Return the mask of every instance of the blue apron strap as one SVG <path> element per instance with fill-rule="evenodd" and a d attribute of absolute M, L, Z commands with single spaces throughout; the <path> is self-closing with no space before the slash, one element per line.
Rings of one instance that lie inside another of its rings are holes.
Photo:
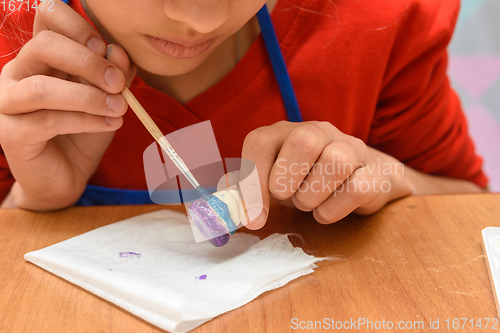
<path fill-rule="evenodd" d="M 292 84 L 276 34 L 266 5 L 264 5 L 257 14 L 263 37 L 272 65 L 279 86 L 286 110 L 289 122 L 303 122 L 302 118 L 294 90 Z"/>
<path fill-rule="evenodd" d="M 261 28 L 262 34 L 281 93 L 289 121 L 294 122 L 301 122 L 302 118 L 296 97 L 274 28 L 266 5 L 264 5 L 260 11 L 256 14 Z M 129 190 L 101 187 L 92 185 L 88 185 L 86 189 L 76 205 L 81 206 L 104 205 L 118 205 L 149 204 L 153 203 L 147 190 Z M 172 204 L 178 204 L 178 191 L 172 191 Z M 67 3 L 67 0 L 62 0 Z"/>
<path fill-rule="evenodd" d="M 149 195 L 149 191 L 145 190 L 133 190 L 109 188 L 91 185 L 88 185 L 76 205 L 79 206 L 112 205 L 126 205 L 149 204 L 153 203 Z M 177 197 L 179 192 L 175 190 Z"/>

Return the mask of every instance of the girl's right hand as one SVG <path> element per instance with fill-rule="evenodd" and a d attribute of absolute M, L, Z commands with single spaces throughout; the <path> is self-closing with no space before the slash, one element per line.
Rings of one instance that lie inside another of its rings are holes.
<path fill-rule="evenodd" d="M 37 11 L 34 26 L 34 37 L 23 46 L 16 58 L 5 65 L 0 75 L 0 142 L 16 182 L 12 187 L 9 199 L 13 206 L 34 210 L 50 210 L 66 207 L 75 203 L 83 192 L 89 179 L 95 171 L 116 130 L 122 126 L 122 117 L 129 107 L 120 93 L 126 83 L 130 83 L 135 74 L 136 66 L 131 64 L 126 53 L 121 47 L 114 45 L 110 60 L 106 60 L 106 46 L 96 30 L 80 15 L 61 1 L 54 1 L 54 11 Z"/>

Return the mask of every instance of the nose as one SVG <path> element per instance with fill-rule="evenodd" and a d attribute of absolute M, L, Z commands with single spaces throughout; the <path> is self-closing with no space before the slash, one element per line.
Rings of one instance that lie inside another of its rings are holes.
<path fill-rule="evenodd" d="M 167 15 L 170 19 L 184 23 L 192 29 L 200 33 L 209 33 L 215 30 L 227 21 L 229 10 L 229 0 L 164 0 L 164 9 Z"/>

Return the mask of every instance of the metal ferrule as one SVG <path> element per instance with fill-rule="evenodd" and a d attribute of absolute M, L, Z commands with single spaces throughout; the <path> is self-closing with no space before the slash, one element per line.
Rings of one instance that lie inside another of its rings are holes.
<path fill-rule="evenodd" d="M 199 184 L 188 168 L 172 147 L 168 147 L 164 150 L 166 150 L 167 154 L 174 164 L 180 169 L 183 174 L 193 186 L 196 189 L 201 186 Z"/>

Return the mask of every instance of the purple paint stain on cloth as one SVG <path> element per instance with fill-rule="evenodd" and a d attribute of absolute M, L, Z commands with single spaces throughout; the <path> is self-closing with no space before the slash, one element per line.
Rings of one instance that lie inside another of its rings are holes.
<path fill-rule="evenodd" d="M 207 276 L 206 275 L 202 275 L 196 278 L 200 280 L 205 280 Z"/>
<path fill-rule="evenodd" d="M 139 259 L 141 255 L 141 254 L 133 252 L 120 252 L 119 255 L 120 258 L 134 258 Z"/>

